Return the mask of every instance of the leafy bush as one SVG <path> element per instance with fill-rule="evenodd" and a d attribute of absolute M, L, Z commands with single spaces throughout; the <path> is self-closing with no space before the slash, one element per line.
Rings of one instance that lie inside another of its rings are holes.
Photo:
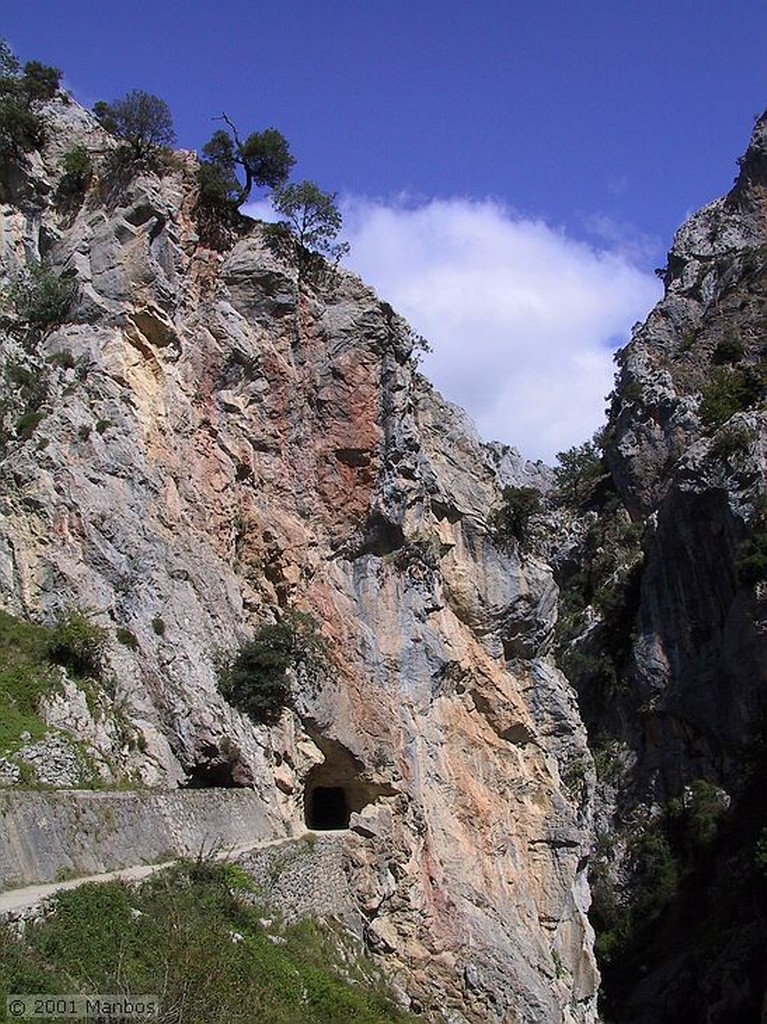
<path fill-rule="evenodd" d="M 745 355 L 746 347 L 744 342 L 739 336 L 733 335 L 729 335 L 720 341 L 717 345 L 713 355 L 713 361 L 718 364 L 729 364 L 738 362 Z"/>
<path fill-rule="evenodd" d="M 557 454 L 558 466 L 554 469 L 557 496 L 566 505 L 572 508 L 577 508 L 593 496 L 597 484 L 604 475 L 602 460 L 598 447 L 594 441 L 589 441 Z"/>
<path fill-rule="evenodd" d="M 293 705 L 288 670 L 302 667 L 312 675 L 317 672 L 322 660 L 323 646 L 314 620 L 306 614 L 292 613 L 276 624 L 262 626 L 253 638 L 242 646 L 235 656 L 221 667 L 219 673 L 219 691 L 228 702 L 258 723 L 273 724 L 278 720 L 283 710 Z"/>
<path fill-rule="evenodd" d="M 134 651 L 138 650 L 139 646 L 138 639 L 132 631 L 124 627 L 118 627 L 115 632 L 115 635 L 118 642 L 123 645 Z"/>
<path fill-rule="evenodd" d="M 740 547 L 737 565 L 738 580 L 745 585 L 753 585 L 767 579 L 767 532 L 758 532 L 745 540 Z"/>
<path fill-rule="evenodd" d="M 48 645 L 48 656 L 53 662 L 66 668 L 78 676 L 100 679 L 102 675 L 108 634 L 105 629 L 94 624 L 86 613 L 73 610 L 65 614 L 52 629 Z"/>
<path fill-rule="evenodd" d="M 540 493 L 533 487 L 518 487 L 506 486 L 502 493 L 503 504 L 488 515 L 487 525 L 498 546 L 509 548 L 515 542 L 524 545 L 529 540 L 529 524 L 532 517 L 540 512 L 542 505 Z"/>
<path fill-rule="evenodd" d="M 45 101 L 53 98 L 60 87 L 61 71 L 53 67 L 43 65 L 38 60 L 25 63 L 20 84 L 23 93 L 29 101 Z"/>
<path fill-rule="evenodd" d="M 703 426 L 710 430 L 717 429 L 738 412 L 745 410 L 754 404 L 761 396 L 764 386 L 762 374 L 756 367 L 739 367 L 723 366 L 715 369 L 708 384 L 702 391 L 698 413 Z"/>
<path fill-rule="evenodd" d="M 686 789 L 684 796 L 672 800 L 669 805 L 670 829 L 674 844 L 687 858 L 692 859 L 699 856 L 711 847 L 718 834 L 720 824 L 728 806 L 724 794 L 720 788 L 703 779 L 694 779 Z"/>
<path fill-rule="evenodd" d="M 15 433 L 18 438 L 22 440 L 28 440 L 34 433 L 37 427 L 45 417 L 45 413 L 40 410 L 24 412 L 18 419 L 15 424 Z"/>
<path fill-rule="evenodd" d="M 601 966 L 618 959 L 629 940 L 631 933 L 631 916 L 630 909 L 618 900 L 615 887 L 610 874 L 610 865 L 613 854 L 613 836 L 600 835 L 590 862 L 589 877 L 592 900 L 589 917 L 595 931 L 595 951 Z"/>
<path fill-rule="evenodd" d="M 342 217 L 336 203 L 336 194 L 323 193 L 314 182 L 306 181 L 297 184 L 289 184 L 275 189 L 272 199 L 275 210 L 286 218 L 286 223 L 298 242 L 300 249 L 318 253 L 337 261 L 350 250 L 348 244 L 335 242 L 342 225 Z"/>
<path fill-rule="evenodd" d="M 86 147 L 79 145 L 65 153 L 61 162 L 63 173 L 57 188 L 56 198 L 59 205 L 65 205 L 83 198 L 92 180 L 94 171 L 93 161 L 90 153 Z"/>
<path fill-rule="evenodd" d="M 10 351 L 0 365 L 0 453 L 13 438 L 27 439 L 44 417 L 43 406 L 48 397 L 49 387 L 49 377 L 45 367 L 36 358 Z"/>
<path fill-rule="evenodd" d="M 751 534 L 740 544 L 736 566 L 739 582 L 743 585 L 754 585 L 767 579 L 767 499 L 762 498 L 757 504 L 753 520 L 751 524 Z"/>
<path fill-rule="evenodd" d="M 634 902 L 633 914 L 636 925 L 643 928 L 656 919 L 675 897 L 679 883 L 679 865 L 660 823 L 649 828 L 635 839 L 633 845 L 633 852 L 637 869 L 636 876 L 638 887 Z"/>
<path fill-rule="evenodd" d="M 222 129 L 217 130 L 203 148 L 203 164 L 198 177 L 202 202 L 229 206 L 237 209 L 248 199 L 253 187 L 276 188 L 285 183 L 295 160 L 290 153 L 288 142 L 280 132 L 272 128 L 253 133 L 243 140 L 239 136 L 237 130 L 227 116 L 222 116 L 230 131 Z M 236 173 L 238 169 L 244 174 L 245 180 L 241 185 Z"/>
<path fill-rule="evenodd" d="M 620 899 L 609 871 L 615 837 L 604 835 L 600 838 L 592 858 L 589 877 L 592 894 L 592 904 L 589 915 L 596 934 L 595 950 L 602 967 L 620 962 L 628 951 L 676 898 L 680 881 L 680 868 L 664 830 L 663 822 L 659 820 L 648 825 L 634 837 L 630 844 L 634 867 L 630 891 L 624 891 Z"/>
<path fill-rule="evenodd" d="M 17 743 L 21 734 L 26 732 L 36 738 L 43 734 L 44 726 L 37 713 L 38 706 L 41 698 L 55 689 L 57 682 L 47 657 L 48 632 L 42 627 L 21 620 L 4 612 L 0 612 L 0 752 Z"/>
<path fill-rule="evenodd" d="M 730 424 L 726 424 L 722 429 L 718 431 L 711 445 L 710 452 L 712 456 L 724 462 L 734 457 L 747 455 L 756 438 L 754 430 L 744 423 L 735 422 Z"/>
<path fill-rule="evenodd" d="M 7 299 L 16 316 L 15 330 L 22 328 L 32 333 L 31 342 L 48 333 L 65 322 L 77 295 L 77 283 L 71 276 L 57 273 L 40 262 L 31 264 L 17 275 L 7 292 Z"/>
<path fill-rule="evenodd" d="M 0 159 L 19 161 L 28 152 L 41 146 L 45 137 L 43 122 L 34 106 L 39 101 L 49 99 L 55 94 L 59 86 L 61 72 L 54 68 L 45 66 L 36 61 L 28 62 L 22 70 L 19 62 L 4 40 L 0 40 Z"/>
<path fill-rule="evenodd" d="M 19 161 L 27 152 L 40 148 L 43 144 L 45 137 L 43 122 L 22 98 L 14 95 L 0 96 L 0 159 Z"/>
<path fill-rule="evenodd" d="M 171 146 L 175 140 L 172 117 L 167 103 L 158 97 L 140 90 L 132 90 L 124 97 L 109 104 L 103 101 L 96 102 L 93 109 L 95 115 L 106 130 L 127 142 L 133 157 L 139 164 L 161 147 Z"/>
<path fill-rule="evenodd" d="M 600 721 L 614 703 L 615 697 L 626 690 L 626 682 L 631 661 L 633 628 L 639 604 L 644 560 L 642 546 L 643 524 L 632 522 L 614 491 L 604 500 L 598 514 L 582 540 L 577 556 L 579 568 L 563 575 L 558 581 L 560 588 L 560 610 L 555 629 L 556 653 L 560 665 L 579 693 L 583 713 L 589 727 L 592 717 Z"/>

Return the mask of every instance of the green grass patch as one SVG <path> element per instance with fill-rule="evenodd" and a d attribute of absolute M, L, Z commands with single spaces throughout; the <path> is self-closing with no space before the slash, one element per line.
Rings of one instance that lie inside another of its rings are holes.
<path fill-rule="evenodd" d="M 23 733 L 29 733 L 33 740 L 41 738 L 47 729 L 38 712 L 42 697 L 61 691 L 60 675 L 55 666 L 63 666 L 88 693 L 101 684 L 107 635 L 104 629 L 93 624 L 87 615 L 78 611 L 70 611 L 52 627 L 39 626 L 0 611 L 0 753 L 18 748 Z M 95 699 L 88 704 L 95 706 Z"/>
<path fill-rule="evenodd" d="M 0 751 L 8 749 L 17 744 L 22 733 L 27 732 L 34 738 L 42 737 L 45 727 L 37 712 L 40 699 L 55 690 L 58 684 L 56 675 L 48 659 L 49 630 L 0 612 Z"/>
<path fill-rule="evenodd" d="M 9 928 L 0 931 L 0 986 L 7 993 L 123 992 L 135 995 L 158 994 L 161 1005 L 160 1021 L 183 1021 L 187 1024 L 246 1024 L 267 1020 L 272 1024 L 404 1024 L 415 1019 L 398 1009 L 389 993 L 377 983 L 368 963 L 342 955 L 340 935 L 309 921 L 286 928 L 262 926 L 265 911 L 242 900 L 243 872 L 230 866 L 207 863 L 173 866 L 133 890 L 122 883 L 90 884 L 58 895 L 54 914 L 15 936 Z M 0 1021 L 6 1021 L 4 1000 L 0 1000 Z"/>

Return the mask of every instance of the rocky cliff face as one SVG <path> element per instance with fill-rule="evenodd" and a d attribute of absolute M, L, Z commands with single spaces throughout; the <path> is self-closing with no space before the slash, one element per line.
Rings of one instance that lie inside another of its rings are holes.
<path fill-rule="evenodd" d="M 618 357 L 619 373 L 604 442 L 604 462 L 609 472 L 582 512 L 592 533 L 592 547 L 583 544 L 562 576 L 566 595 L 577 591 L 590 612 L 575 631 L 572 679 L 578 688 L 600 771 L 599 825 L 601 852 L 595 874 L 600 929 L 606 934 L 606 987 L 610 1019 L 632 1021 L 758 1021 L 765 986 L 761 848 L 766 821 L 758 793 L 765 780 L 764 728 L 767 703 L 765 476 L 767 429 L 764 401 L 767 359 L 767 115 L 757 123 L 733 191 L 694 216 L 676 235 L 665 273 L 666 295 Z M 608 544 L 623 554 L 598 578 Z M 590 593 L 572 567 L 592 573 Z"/>
<path fill-rule="evenodd" d="M 58 785 L 78 784 L 84 748 L 91 772 L 107 783 L 130 780 L 153 787 L 200 786 L 251 786 L 278 835 L 304 831 L 306 787 L 342 788 L 353 814 L 344 845 L 344 868 L 364 919 L 368 945 L 397 975 L 413 1006 L 437 1021 L 593 1021 L 597 980 L 586 913 L 592 767 L 574 695 L 551 655 L 557 591 L 549 567 L 531 555 L 498 549 L 484 525 L 502 484 L 536 475 L 519 460 L 482 444 L 460 411 L 444 403 L 416 371 L 409 327 L 354 276 L 342 272 L 302 281 L 292 260 L 276 252 L 263 225 L 252 224 L 224 250 L 204 246 L 195 215 L 194 159 L 182 155 L 161 174 L 143 172 L 119 185 L 94 179 L 81 203 L 56 206 L 61 153 L 76 142 L 104 155 L 115 145 L 76 104 L 53 101 L 47 106 L 48 144 L 7 176 L 2 219 L 2 268 L 6 284 L 41 256 L 55 273 L 71 274 L 79 292 L 65 323 L 30 340 L 10 307 L 2 343 L 5 370 L 26 360 L 46 386 L 31 420 L 6 419 L 0 490 L 0 603 L 17 616 L 50 623 L 69 609 L 87 610 L 108 631 L 113 693 L 84 694 L 71 677 L 45 707 L 49 730 L 43 738 L 23 737 L 4 757 L 7 782 L 55 763 Z M 314 615 L 326 645 L 325 667 L 313 681 L 299 671 L 294 681 L 297 706 L 272 727 L 257 726 L 224 702 L 217 688 L 216 657 L 236 650 L 262 623 L 278 621 L 292 610 Z"/>

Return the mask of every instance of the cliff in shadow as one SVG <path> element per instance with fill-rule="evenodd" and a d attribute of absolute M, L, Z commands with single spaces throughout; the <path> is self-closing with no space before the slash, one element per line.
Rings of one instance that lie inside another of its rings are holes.
<path fill-rule="evenodd" d="M 559 659 L 577 689 L 598 772 L 595 856 L 592 863 L 593 915 L 603 970 L 606 1020 L 630 1022 L 759 1021 L 765 987 L 765 854 L 767 822 L 762 795 L 766 777 L 765 712 L 767 705 L 767 526 L 765 494 L 767 343 L 767 116 L 758 120 L 732 192 L 696 213 L 677 233 L 664 271 L 665 295 L 617 358 L 619 368 L 607 426 L 599 438 L 604 454 L 574 519 L 576 539 L 559 552 L 558 575 L 562 588 Z"/>

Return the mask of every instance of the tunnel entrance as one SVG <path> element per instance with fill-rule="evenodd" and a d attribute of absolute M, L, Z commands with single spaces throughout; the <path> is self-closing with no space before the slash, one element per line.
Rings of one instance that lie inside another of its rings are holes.
<path fill-rule="evenodd" d="M 351 811 L 348 805 L 345 789 L 341 786 L 326 786 L 318 785 L 307 791 L 306 796 L 306 823 L 309 829 L 326 830 L 347 829 L 349 825 Z"/>
<path fill-rule="evenodd" d="M 337 741 L 316 734 L 312 737 L 326 759 L 311 769 L 306 778 L 304 793 L 304 820 L 308 830 L 344 830 L 349 828 L 352 813 L 357 813 L 380 796 L 393 794 L 394 790 L 387 786 L 374 783 L 363 778 L 363 763 L 345 747 Z"/>

